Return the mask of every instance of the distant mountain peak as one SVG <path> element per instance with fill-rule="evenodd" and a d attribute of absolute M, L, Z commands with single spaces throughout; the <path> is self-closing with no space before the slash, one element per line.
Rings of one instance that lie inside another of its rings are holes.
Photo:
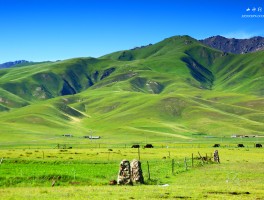
<path fill-rule="evenodd" d="M 264 37 L 258 36 L 253 37 L 248 39 L 244 39 L 228 38 L 218 35 L 217 36 L 213 36 L 199 41 L 202 42 L 202 43 L 211 47 L 222 51 L 227 52 L 238 54 L 242 54 L 259 51 L 264 50 Z"/>
<path fill-rule="evenodd" d="M 29 63 L 31 61 L 21 60 L 16 60 L 18 61 L 13 61 L 0 64 L 0 69 L 13 67 L 13 66 L 26 63 Z"/>

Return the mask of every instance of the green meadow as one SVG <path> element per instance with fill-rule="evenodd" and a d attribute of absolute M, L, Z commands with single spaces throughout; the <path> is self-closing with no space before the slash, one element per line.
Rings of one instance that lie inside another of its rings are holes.
<path fill-rule="evenodd" d="M 264 171 L 263 170 L 263 149 L 252 148 L 222 147 L 218 148 L 220 157 L 220 164 L 208 161 L 202 161 L 199 155 L 210 157 L 215 149 L 206 145 L 200 145 L 200 147 L 193 147 L 190 145 L 178 145 L 178 147 L 159 147 L 151 149 L 140 149 L 140 155 L 145 183 L 144 185 L 125 186 L 109 185 L 109 181 L 117 178 L 119 168 L 119 164 L 122 159 L 138 159 L 138 149 L 126 148 L 114 148 L 110 149 L 104 148 L 74 149 L 15 149 L 1 150 L 0 153 L 4 158 L 0 167 L 1 174 L 0 179 L 1 188 L 0 189 L 1 198 L 6 199 L 64 199 L 66 198 L 77 199 L 169 199 L 261 199 L 264 197 L 263 186 Z M 50 187 L 54 179 L 56 181 L 54 187 Z M 173 169 L 172 162 L 174 163 Z"/>

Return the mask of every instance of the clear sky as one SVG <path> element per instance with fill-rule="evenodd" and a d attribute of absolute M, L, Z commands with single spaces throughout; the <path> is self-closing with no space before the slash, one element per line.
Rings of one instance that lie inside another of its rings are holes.
<path fill-rule="evenodd" d="M 216 35 L 222 35 L 227 37 L 246 38 L 258 35 L 264 36 L 264 0 L 0 0 L 0 63 L 23 59 L 31 61 L 61 60 L 76 57 L 98 57 L 108 53 L 120 50 L 128 49 L 138 46 L 154 43 L 175 35 L 189 35 L 197 39 L 200 39 Z M 241 15 L 258 15 L 259 16 L 247 17 Z M 263 8 L 263 11 L 259 10 L 259 6 Z M 251 11 L 255 7 L 257 11 Z"/>

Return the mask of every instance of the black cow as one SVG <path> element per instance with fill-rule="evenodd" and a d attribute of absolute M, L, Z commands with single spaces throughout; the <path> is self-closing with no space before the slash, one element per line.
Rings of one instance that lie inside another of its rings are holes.
<path fill-rule="evenodd" d="M 262 146 L 262 144 L 255 144 L 256 149 L 257 148 L 261 148 Z"/>
<path fill-rule="evenodd" d="M 140 148 L 140 145 L 132 145 L 131 149 L 132 148 Z"/>
<path fill-rule="evenodd" d="M 146 148 L 153 148 L 155 147 L 151 144 L 147 144 L 143 147 Z"/>
<path fill-rule="evenodd" d="M 236 146 L 240 147 L 244 147 L 244 145 L 243 144 L 239 144 Z"/>
<path fill-rule="evenodd" d="M 214 147 L 220 147 L 220 144 L 214 144 L 213 148 Z"/>

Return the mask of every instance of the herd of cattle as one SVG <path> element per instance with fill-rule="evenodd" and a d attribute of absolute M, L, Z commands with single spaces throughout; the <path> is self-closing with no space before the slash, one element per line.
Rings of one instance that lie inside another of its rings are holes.
<path fill-rule="evenodd" d="M 259 148 L 263 147 L 262 146 L 262 144 L 261 144 L 257 143 L 259 144 L 254 144 L 254 147 Z M 245 147 L 244 144 L 237 144 L 237 147 L 242 148 L 240 147 Z M 220 144 L 214 144 L 213 147 L 220 147 Z"/>
<path fill-rule="evenodd" d="M 153 148 L 155 147 L 151 144 L 147 144 L 142 148 Z M 135 144 L 130 147 L 132 148 L 140 148 L 140 145 L 139 144 Z M 254 147 L 259 148 L 263 147 L 262 146 L 262 144 L 261 144 L 257 143 L 259 144 L 254 144 Z M 240 147 L 245 147 L 244 144 L 237 144 L 237 147 L 242 148 Z M 220 144 L 214 144 L 213 147 L 220 147 Z"/>
<path fill-rule="evenodd" d="M 155 147 L 151 144 L 147 144 L 143 147 L 146 148 L 153 148 Z M 140 148 L 140 145 L 136 144 L 134 144 L 134 146 L 133 144 L 131 148 Z"/>

